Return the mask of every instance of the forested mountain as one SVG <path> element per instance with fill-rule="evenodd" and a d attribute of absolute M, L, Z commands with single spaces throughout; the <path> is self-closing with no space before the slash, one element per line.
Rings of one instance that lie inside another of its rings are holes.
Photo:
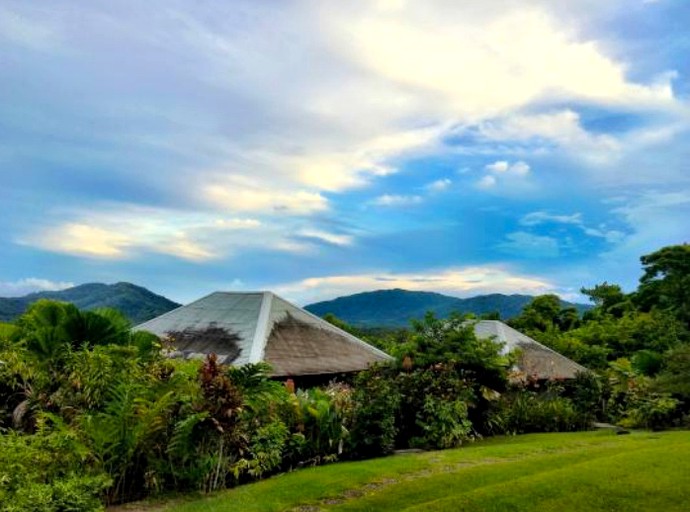
<path fill-rule="evenodd" d="M 143 322 L 173 309 L 181 305 L 162 296 L 155 294 L 147 289 L 130 283 L 120 282 L 112 285 L 100 283 L 89 283 L 58 291 L 37 292 L 22 297 L 10 298 L 0 298 L 0 321 L 10 321 L 22 314 L 30 304 L 40 299 L 49 299 L 73 303 L 80 309 L 89 310 L 100 308 L 115 308 L 124 314 L 135 324 Z"/>
<path fill-rule="evenodd" d="M 503 320 L 518 316 L 523 308 L 535 298 L 529 295 L 511 295 L 495 294 L 481 295 L 464 299 L 431 292 L 423 292 L 395 289 L 360 293 L 306 306 L 307 310 L 317 315 L 322 316 L 331 313 L 343 321 L 358 327 L 407 327 L 410 320 L 422 318 L 428 310 L 440 317 L 445 317 L 455 311 L 480 315 L 494 312 L 498 312 Z M 583 304 L 573 304 L 563 301 L 563 306 L 575 306 L 581 313 L 590 307 Z"/>

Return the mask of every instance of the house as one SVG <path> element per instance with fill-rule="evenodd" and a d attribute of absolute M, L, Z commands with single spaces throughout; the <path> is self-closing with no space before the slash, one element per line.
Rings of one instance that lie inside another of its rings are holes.
<path fill-rule="evenodd" d="M 214 352 L 221 363 L 239 365 L 264 361 L 270 364 L 275 377 L 325 376 L 360 371 L 373 364 L 392 361 L 390 356 L 320 318 L 270 292 L 215 292 L 187 305 L 178 308 L 139 325 L 133 329 L 151 332 L 170 341 L 173 348 L 168 352 L 169 357 L 202 358 Z"/>
<path fill-rule="evenodd" d="M 577 373 L 589 371 L 584 367 L 500 321 L 492 320 L 482 320 L 474 324 L 475 335 L 481 339 L 489 338 L 504 345 L 501 351 L 505 354 L 516 349 L 519 355 L 514 374 L 515 380 L 524 380 L 530 378 L 538 380 L 554 380 L 571 379 L 575 377 Z"/>

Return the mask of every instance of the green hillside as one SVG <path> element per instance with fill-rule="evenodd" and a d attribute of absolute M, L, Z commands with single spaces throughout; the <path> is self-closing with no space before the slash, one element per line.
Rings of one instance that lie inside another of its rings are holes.
<path fill-rule="evenodd" d="M 90 283 L 80 285 L 60 291 L 49 291 L 33 293 L 22 297 L 12 298 L 0 298 L 0 321 L 11 321 L 20 315 L 34 302 L 40 299 L 50 299 L 73 303 L 79 308 L 87 310 L 106 307 L 117 309 L 127 316 L 135 325 L 155 317 L 180 306 L 180 305 L 162 296 L 155 294 L 147 289 L 130 283 L 120 282 L 112 285 L 100 283 Z"/>
<path fill-rule="evenodd" d="M 528 295 L 512 295 L 494 294 L 482 295 L 464 299 L 431 292 L 420 292 L 395 289 L 360 293 L 306 306 L 307 310 L 319 316 L 331 313 L 350 324 L 361 327 L 407 327 L 411 319 L 422 318 L 427 311 L 431 311 L 440 317 L 445 317 L 455 311 L 480 315 L 497 311 L 502 319 L 508 319 L 518 315 L 522 310 L 535 297 Z M 590 307 L 582 304 L 573 304 L 563 301 L 563 306 L 573 306 L 582 312 Z"/>

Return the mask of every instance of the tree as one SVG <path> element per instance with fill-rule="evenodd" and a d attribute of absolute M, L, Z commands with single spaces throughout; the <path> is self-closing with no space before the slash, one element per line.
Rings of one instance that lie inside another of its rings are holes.
<path fill-rule="evenodd" d="M 609 314 L 617 318 L 622 317 L 625 312 L 632 310 L 632 305 L 628 296 L 624 293 L 619 285 L 611 284 L 605 281 L 601 284 L 597 284 L 592 288 L 581 288 L 581 293 L 589 297 L 590 301 L 595 304 L 596 308 L 586 314 L 586 318 L 592 318 L 601 313 Z"/>
<path fill-rule="evenodd" d="M 635 295 L 635 301 L 640 309 L 648 311 L 654 308 L 665 310 L 673 313 L 676 317 L 690 326 L 690 245 L 685 244 L 665 247 L 653 253 L 641 257 L 644 273 L 640 280 L 640 284 Z"/>
<path fill-rule="evenodd" d="M 559 315 L 561 315 L 561 302 L 559 297 L 554 294 L 547 294 L 535 297 L 529 304 L 524 307 L 520 315 L 509 322 L 510 325 L 519 330 L 529 334 L 536 332 L 545 332 L 553 329 L 559 325 Z"/>

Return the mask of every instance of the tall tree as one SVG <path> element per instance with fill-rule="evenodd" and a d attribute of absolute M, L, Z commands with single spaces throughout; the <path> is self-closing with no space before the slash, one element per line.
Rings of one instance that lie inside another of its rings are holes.
<path fill-rule="evenodd" d="M 684 244 L 665 247 L 653 253 L 640 257 L 645 272 L 641 278 L 635 298 L 638 307 L 644 311 L 648 311 L 654 308 L 665 310 L 673 313 L 680 320 L 690 327 L 690 245 Z"/>
<path fill-rule="evenodd" d="M 581 293 L 589 297 L 590 301 L 596 305 L 595 309 L 587 313 L 586 317 L 592 318 L 602 313 L 611 315 L 618 318 L 622 317 L 624 313 L 632 309 L 632 305 L 628 296 L 624 293 L 619 285 L 610 284 L 606 281 L 591 288 L 581 288 Z"/>

